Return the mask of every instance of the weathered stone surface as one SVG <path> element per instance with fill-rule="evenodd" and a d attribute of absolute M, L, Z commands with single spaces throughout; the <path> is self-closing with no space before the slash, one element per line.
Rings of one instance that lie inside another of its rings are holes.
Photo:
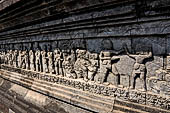
<path fill-rule="evenodd" d="M 83 0 L 79 1 L 75 0 L 34 0 L 30 1 L 24 0 L 7 0 L 5 1 L 0 1 L 0 33 L 0 98 L 0 109 L 4 109 L 3 112 L 9 112 L 9 109 L 16 113 L 35 112 L 55 113 L 80 112 L 86 113 L 93 112 L 137 112 L 168 112 L 170 103 L 169 99 L 170 93 L 169 89 L 170 75 L 170 52 L 169 47 L 170 43 L 169 36 L 169 10 L 170 0 Z"/>

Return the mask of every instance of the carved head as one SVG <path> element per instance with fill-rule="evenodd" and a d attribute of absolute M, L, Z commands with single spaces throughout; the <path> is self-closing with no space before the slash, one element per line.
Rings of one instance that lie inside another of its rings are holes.
<path fill-rule="evenodd" d="M 54 50 L 54 54 L 59 54 L 60 53 L 60 49 L 58 48 Z"/>
<path fill-rule="evenodd" d="M 33 53 L 32 49 L 31 51 L 30 49 L 29 54 L 32 55 Z"/>
<path fill-rule="evenodd" d="M 80 58 L 85 58 L 86 56 L 86 52 L 88 51 L 84 50 L 81 50 L 79 49 L 75 52 L 77 52 L 77 57 Z"/>

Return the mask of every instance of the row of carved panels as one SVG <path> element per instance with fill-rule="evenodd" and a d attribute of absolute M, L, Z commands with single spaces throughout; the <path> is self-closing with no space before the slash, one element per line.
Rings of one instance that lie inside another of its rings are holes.
<path fill-rule="evenodd" d="M 161 51 L 161 46 L 165 46 L 164 41 L 162 42 L 161 38 L 157 38 L 151 39 L 147 38 L 141 39 L 135 39 L 131 40 L 126 38 L 122 39 L 106 39 L 90 40 L 84 41 L 86 40 L 75 40 L 50 42 L 36 43 L 27 43 L 11 44 L 1 45 L 1 51 L 3 51 L 7 56 L 8 54 L 10 49 L 14 51 L 16 49 L 18 53 L 20 49 L 21 50 L 23 50 L 20 52 L 25 52 L 26 49 L 30 50 L 31 49 L 33 50 L 35 55 L 37 50 L 43 51 L 45 46 L 47 51 L 46 55 L 49 52 L 51 52 L 54 54 L 54 50 L 59 48 L 62 51 L 66 51 L 68 50 L 73 52 L 74 54 L 73 55 L 69 53 L 70 56 L 75 56 L 75 58 L 78 54 L 76 53 L 79 47 L 80 51 L 81 49 L 86 50 L 87 53 L 97 54 L 97 55 L 101 54 L 103 50 L 107 52 L 117 52 L 121 50 L 122 50 L 122 54 L 116 54 L 109 57 L 119 57 L 119 61 L 110 65 L 115 65 L 111 67 L 113 68 L 117 67 L 116 68 L 116 72 L 120 75 L 120 84 L 124 86 L 130 86 L 130 81 L 134 78 L 132 77 L 135 66 L 135 62 L 138 62 L 139 65 L 146 67 L 145 71 L 134 72 L 137 74 L 143 72 L 146 74 L 146 78 L 151 78 L 149 77 L 155 76 L 159 78 L 159 80 L 168 81 L 169 81 L 168 74 L 168 72 L 162 72 L 166 67 L 164 67 L 166 63 L 167 65 L 167 69 L 169 65 L 169 57 L 163 58 L 163 56 L 154 56 L 150 58 L 144 62 L 139 62 L 135 59 L 130 58 L 127 53 L 124 46 L 126 43 L 128 49 L 130 50 L 131 54 L 136 55 L 136 57 L 143 57 L 142 54 L 149 54 L 148 50 L 154 54 L 160 50 Z M 115 72 L 113 72 L 113 75 L 109 73 L 108 79 L 107 77 L 108 82 L 114 83 L 114 82 L 117 78 L 114 77 Z M 100 65 L 98 66 L 99 70 L 104 70 L 107 68 Z M 142 87 L 140 82 L 141 81 L 135 83 L 140 85 L 136 85 L 136 87 Z M 98 59 L 96 59 L 99 65 L 101 61 L 97 58 Z M 84 62 L 84 59 L 80 59 L 80 62 Z M 47 62 L 47 64 L 46 68 L 48 68 L 49 62 L 45 61 Z M 88 61 L 90 61 L 89 58 L 84 58 Z M 72 61 L 74 61 L 78 60 L 78 58 L 76 58 Z M 133 41 L 134 46 L 130 45 Z M 36 64 L 34 64 L 34 69 L 36 66 Z M 84 68 L 81 65 L 80 68 Z M 34 55 L 34 59 L 36 58 Z M 26 66 L 26 62 L 24 65 Z M 138 79 L 134 80 L 138 81 Z M 148 87 L 149 83 L 147 83 Z M 149 48 L 152 47 L 152 49 Z M 24 56 L 23 59 L 25 58 Z M 9 61 L 4 61 L 7 62 Z M 5 63 L 8 64 L 10 63 Z M 80 64 L 82 63 L 77 63 Z"/>
<path fill-rule="evenodd" d="M 126 43 L 126 46 L 127 44 L 129 50 L 133 52 L 135 49 L 136 45 L 141 44 L 139 45 L 146 46 L 151 46 L 152 44 L 152 49 L 154 56 L 154 58 L 150 61 L 146 63 L 148 69 L 149 68 L 150 68 L 149 75 L 155 75 L 155 70 L 159 69 L 161 67 L 166 66 L 164 65 L 168 63 L 163 62 L 167 60 L 162 57 L 164 56 L 156 56 L 160 54 L 165 55 L 168 50 L 168 44 L 166 40 L 168 40 L 169 39 L 161 38 L 121 38 L 115 38 L 113 39 L 107 39 L 112 41 L 113 46 L 113 50 L 119 50 L 123 48 L 123 44 Z M 40 42 L 39 44 L 40 48 L 44 48 L 44 46 L 52 45 L 51 49 L 53 52 L 56 47 L 60 49 L 60 50 L 64 50 L 71 49 L 76 50 L 76 48 L 82 48 L 88 51 L 88 52 L 97 53 L 99 54 L 103 49 L 102 45 L 103 39 L 92 39 L 88 40 L 81 39 L 73 40 L 66 40 L 47 42 Z M 34 50 L 36 50 L 35 43 L 22 43 L 20 44 L 11 44 L 1 45 L 1 49 L 6 48 L 6 49 L 9 48 L 21 49 L 20 46 L 27 47 L 28 49 L 31 48 Z M 121 58 L 119 63 L 118 61 L 119 67 L 126 66 L 126 64 L 130 64 L 128 62 L 131 62 L 132 60 L 126 56 L 126 53 L 124 53 L 120 55 Z M 123 70 L 121 71 L 125 70 L 121 68 L 120 70 Z M 145 47 L 144 47 L 141 49 L 145 49 Z M 127 68 L 127 69 L 131 70 L 132 69 Z M 131 73 L 131 71 L 130 71 L 127 73 Z M 127 66 L 128 67 L 133 67 L 131 66 Z M 121 72 L 124 74 L 126 74 L 126 73 Z M 140 50 L 139 50 L 137 51 L 142 51 Z M 133 65 L 133 63 L 131 64 L 132 65 Z M 124 71 L 125 72 L 126 72 L 126 70 Z M 127 59 L 129 60 L 126 60 Z M 122 66 L 121 65 L 122 63 Z"/>

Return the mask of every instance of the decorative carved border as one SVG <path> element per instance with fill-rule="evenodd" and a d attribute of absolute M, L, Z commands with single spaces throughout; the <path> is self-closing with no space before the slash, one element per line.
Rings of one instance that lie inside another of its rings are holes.
<path fill-rule="evenodd" d="M 79 80 L 71 79 L 59 76 L 57 76 L 40 73 L 29 71 L 22 69 L 10 67 L 5 65 L 1 65 L 0 67 L 2 71 L 8 71 L 18 73 L 22 75 L 23 75 L 24 78 L 30 78 L 36 80 L 41 80 L 47 82 L 53 83 L 54 84 L 58 84 L 73 88 L 78 89 L 85 91 L 87 91 L 91 93 L 109 97 L 114 98 L 125 101 L 128 101 L 141 104 L 146 105 L 157 107 L 164 109 L 170 110 L 170 99 L 167 97 L 162 96 L 148 92 L 138 92 L 140 91 L 126 89 L 115 87 L 111 85 L 107 86 L 105 85 L 99 84 L 92 82 L 87 82 L 89 83 Z M 3 76 L 2 74 L 1 76 Z"/>

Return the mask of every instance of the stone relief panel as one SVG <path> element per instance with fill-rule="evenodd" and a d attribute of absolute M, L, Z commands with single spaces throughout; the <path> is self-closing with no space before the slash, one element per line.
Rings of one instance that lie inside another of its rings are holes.
<path fill-rule="evenodd" d="M 40 73 L 44 75 L 54 76 L 59 77 L 67 78 L 74 81 L 75 79 L 86 82 L 86 83 L 102 85 L 128 89 L 130 91 L 134 91 L 138 90 L 144 92 L 153 92 L 157 94 L 169 95 L 169 83 L 170 79 L 169 68 L 169 55 L 165 55 L 166 49 L 166 43 L 164 39 L 160 42 L 160 38 L 146 38 L 142 39 L 138 38 L 102 38 L 100 39 L 92 39 L 84 40 L 86 39 L 65 40 L 41 42 L 14 43 L 12 44 L 1 44 L 0 49 L 0 60 L 1 66 L 7 66 L 14 70 L 19 69 L 36 73 Z M 128 92 L 124 94 L 120 96 L 125 99 Z"/>

